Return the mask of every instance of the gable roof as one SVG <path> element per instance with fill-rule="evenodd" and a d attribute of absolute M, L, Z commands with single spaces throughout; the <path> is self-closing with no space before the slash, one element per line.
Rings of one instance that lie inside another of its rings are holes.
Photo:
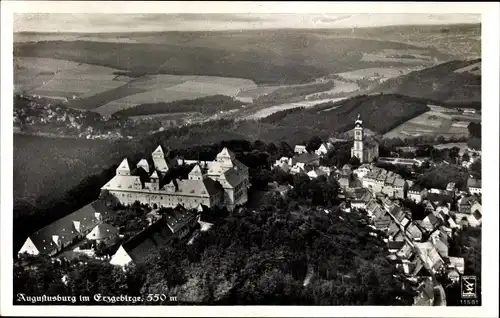
<path fill-rule="evenodd" d="M 374 220 L 374 224 L 377 229 L 382 230 L 388 228 L 390 224 L 391 220 L 390 216 L 386 215 L 384 215 Z"/>
<path fill-rule="evenodd" d="M 405 243 L 398 251 L 396 255 L 401 259 L 408 259 L 412 256 L 414 251 L 412 246 L 406 242 Z"/>
<path fill-rule="evenodd" d="M 414 224 L 412 223 L 407 227 L 406 232 L 408 236 L 414 239 L 423 237 L 422 236 L 422 231 Z"/>
<path fill-rule="evenodd" d="M 153 161 L 155 169 L 161 171 L 161 172 L 165 172 L 169 170 L 169 167 L 165 159 L 164 158 L 160 158 L 156 157 L 158 158 L 153 158 Z"/>
<path fill-rule="evenodd" d="M 427 269 L 433 270 L 437 270 L 445 263 L 434 246 L 429 242 L 425 242 L 423 243 L 415 243 L 415 248 L 422 261 Z"/>
<path fill-rule="evenodd" d="M 217 154 L 216 159 L 227 159 L 234 160 L 235 158 L 235 154 L 226 147 L 225 147 L 221 150 L 222 151 Z"/>
<path fill-rule="evenodd" d="M 388 233 L 388 235 L 392 236 L 396 235 L 399 231 L 400 230 L 398 225 L 394 222 L 392 221 L 389 226 Z"/>
<path fill-rule="evenodd" d="M 419 193 L 423 191 L 424 190 L 426 189 L 424 188 L 420 185 L 421 184 L 415 183 L 409 188 L 409 192 L 415 192 Z"/>
<path fill-rule="evenodd" d="M 156 170 L 151 174 L 150 179 L 159 179 L 158 175 Z"/>
<path fill-rule="evenodd" d="M 401 207 L 396 207 L 392 213 L 395 219 L 400 222 L 403 220 L 406 215 Z"/>
<path fill-rule="evenodd" d="M 139 185 L 142 189 L 142 184 L 141 180 L 139 176 L 129 176 L 115 175 L 112 179 L 105 184 L 101 189 L 108 190 L 120 190 L 135 189 L 139 187 Z"/>
<path fill-rule="evenodd" d="M 444 193 L 444 192 L 440 194 L 438 193 L 432 193 L 432 192 L 427 194 L 427 200 L 431 201 L 432 202 L 439 202 L 443 201 L 444 202 L 449 203 L 453 202 L 453 196 L 448 193 Z"/>
<path fill-rule="evenodd" d="M 293 162 L 303 163 L 306 164 L 319 159 L 319 156 L 315 153 L 303 153 L 293 158 Z"/>
<path fill-rule="evenodd" d="M 387 244 L 388 249 L 393 250 L 391 249 L 396 249 L 398 250 L 402 248 L 406 243 L 403 241 L 389 241 Z"/>
<path fill-rule="evenodd" d="M 189 224 L 196 216 L 196 214 L 190 211 L 182 209 L 177 208 L 170 211 L 165 214 L 165 221 L 167 225 L 173 233 L 177 232 L 181 229 Z"/>
<path fill-rule="evenodd" d="M 386 216 L 386 212 L 384 209 L 382 209 L 378 204 L 377 206 L 374 210 L 373 214 L 376 219 L 382 218 L 382 217 Z M 391 218 L 388 215 L 387 216 L 387 217 Z"/>
<path fill-rule="evenodd" d="M 122 244 L 122 247 L 136 264 L 145 260 L 148 255 L 164 246 L 174 237 L 172 232 L 163 220 L 159 220 Z"/>
<path fill-rule="evenodd" d="M 145 171 L 149 173 L 149 164 L 146 159 L 142 159 L 137 163 L 136 167 L 139 168 L 139 167 L 144 169 Z"/>
<path fill-rule="evenodd" d="M 400 188 L 404 187 L 405 183 L 405 180 L 401 178 L 397 177 L 394 182 L 394 186 L 397 187 L 402 187 Z"/>
<path fill-rule="evenodd" d="M 111 211 L 102 201 L 96 200 L 72 213 L 33 233 L 30 238 L 33 243 L 38 250 L 40 254 L 50 254 L 58 248 L 53 239 L 52 235 L 57 235 L 63 246 L 66 246 L 82 233 L 86 233 L 102 221 L 96 217 L 96 213 L 99 213 L 104 219 Z"/>
<path fill-rule="evenodd" d="M 164 155 L 164 152 L 161 145 L 157 145 L 159 146 L 153 151 L 152 155 L 159 154 Z"/>
<path fill-rule="evenodd" d="M 130 167 L 128 161 L 128 159 L 126 158 L 124 158 L 118 167 L 117 170 L 123 171 L 127 171 L 130 172 Z"/>
<path fill-rule="evenodd" d="M 113 237 L 114 236 L 118 234 L 119 230 L 115 227 L 107 223 L 101 223 L 94 227 L 94 229 L 85 237 L 90 240 L 100 240 Z"/>

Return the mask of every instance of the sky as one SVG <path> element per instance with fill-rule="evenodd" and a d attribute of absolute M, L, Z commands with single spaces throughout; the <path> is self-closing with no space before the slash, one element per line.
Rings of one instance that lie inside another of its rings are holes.
<path fill-rule="evenodd" d="M 418 14 L 410 13 L 398 14 L 368 14 L 364 13 L 348 14 L 244 14 L 82 14 L 54 13 L 16 13 L 14 17 L 14 32 L 70 32 L 87 33 L 110 32 L 137 32 L 160 31 L 205 31 L 251 29 L 300 28 L 338 28 L 371 27 L 394 25 L 417 25 L 440 24 L 475 23 L 481 23 L 480 14 Z"/>

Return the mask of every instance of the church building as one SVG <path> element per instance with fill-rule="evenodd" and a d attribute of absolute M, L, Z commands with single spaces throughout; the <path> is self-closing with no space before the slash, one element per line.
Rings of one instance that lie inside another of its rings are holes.
<path fill-rule="evenodd" d="M 363 123 L 361 119 L 359 113 L 356 122 L 355 120 L 354 135 L 354 143 L 351 149 L 351 157 L 357 157 L 361 163 L 370 163 L 379 156 L 379 144 L 375 140 L 371 140 L 365 139 L 364 134 Z"/>

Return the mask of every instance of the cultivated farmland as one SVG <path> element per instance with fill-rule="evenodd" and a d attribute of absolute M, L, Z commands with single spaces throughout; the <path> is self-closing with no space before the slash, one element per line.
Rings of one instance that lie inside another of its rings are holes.
<path fill-rule="evenodd" d="M 136 106 L 141 104 L 154 103 L 167 103 L 179 100 L 197 99 L 197 98 L 215 95 L 224 95 L 232 97 L 236 96 L 242 89 L 252 89 L 257 86 L 251 81 L 244 79 L 203 76 L 186 76 L 164 75 L 152 75 L 139 79 L 129 86 L 139 92 L 118 98 L 99 107 L 93 110 L 104 116 L 108 116 L 118 111 Z"/>
<path fill-rule="evenodd" d="M 50 58 L 16 57 L 14 61 L 15 68 L 14 77 L 14 86 L 17 93 L 23 92 L 48 97 L 66 97 L 70 99 L 74 96 L 82 98 L 115 88 L 125 84 L 127 80 L 119 79 L 113 74 L 116 70 L 111 68 Z"/>
<path fill-rule="evenodd" d="M 452 136 L 468 136 L 468 131 L 467 127 L 470 121 L 480 121 L 480 115 L 470 116 L 468 121 L 460 121 L 463 116 L 458 112 L 451 109 L 433 105 L 428 105 L 431 110 L 411 119 L 395 128 L 384 135 L 387 138 L 404 138 L 428 135 L 437 136 L 443 136 L 447 137 Z"/>

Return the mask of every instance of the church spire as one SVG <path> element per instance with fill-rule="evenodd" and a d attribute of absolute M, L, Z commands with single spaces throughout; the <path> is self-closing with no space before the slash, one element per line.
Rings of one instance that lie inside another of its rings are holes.
<path fill-rule="evenodd" d="M 360 114 L 358 112 L 357 119 L 355 122 L 355 127 L 361 127 L 363 122 L 362 122 Z"/>

